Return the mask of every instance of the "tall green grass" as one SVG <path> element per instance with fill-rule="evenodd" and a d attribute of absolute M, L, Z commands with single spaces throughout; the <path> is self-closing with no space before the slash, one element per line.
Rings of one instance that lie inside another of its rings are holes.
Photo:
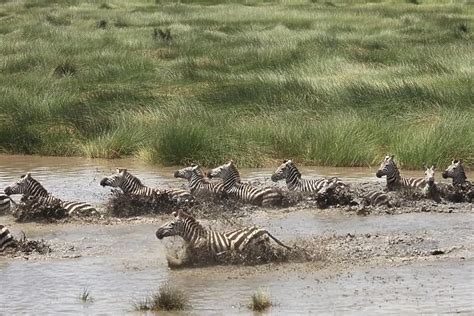
<path fill-rule="evenodd" d="M 275 159 L 290 158 L 309 164 L 344 166 L 363 166 L 375 164 L 388 153 L 394 154 L 405 168 L 416 168 L 425 163 L 444 165 L 454 157 L 464 159 L 467 165 L 474 163 L 474 111 L 472 45 L 473 6 L 467 1 L 422 0 L 418 1 L 308 1 L 195 1 L 112 0 L 100 2 L 72 0 L 29 1 L 3 1 L 0 6 L 0 27 L 0 152 L 112 158 L 134 156 L 152 163 L 171 165 L 198 162 L 204 165 L 215 165 L 232 158 L 242 166 L 260 166 L 272 164 Z M 171 31 L 172 40 L 164 41 L 154 35 L 154 28 Z"/>

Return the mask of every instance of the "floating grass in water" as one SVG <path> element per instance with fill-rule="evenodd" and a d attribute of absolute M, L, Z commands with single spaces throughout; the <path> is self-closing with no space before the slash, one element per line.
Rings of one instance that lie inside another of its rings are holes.
<path fill-rule="evenodd" d="M 253 310 L 254 311 L 260 312 L 264 311 L 268 309 L 272 306 L 274 305 L 268 293 L 262 289 L 258 289 L 255 293 L 252 294 L 250 304 L 248 305 L 249 309 Z"/>
<path fill-rule="evenodd" d="M 90 291 L 86 288 L 85 287 L 80 295 L 80 299 L 83 303 L 92 302 L 93 300 L 92 295 L 91 297 Z"/>
<path fill-rule="evenodd" d="M 166 283 L 167 284 L 162 285 L 157 293 L 146 299 L 135 304 L 134 308 L 138 311 L 164 311 L 183 310 L 189 308 L 189 300 L 187 296 L 183 291 L 172 286 Z"/>

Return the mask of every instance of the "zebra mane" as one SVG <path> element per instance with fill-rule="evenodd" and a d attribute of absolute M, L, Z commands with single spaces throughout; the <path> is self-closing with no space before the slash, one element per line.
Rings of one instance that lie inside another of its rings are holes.
<path fill-rule="evenodd" d="M 178 211 L 178 216 L 192 225 L 196 228 L 202 233 L 207 234 L 207 229 L 206 229 L 201 225 L 199 221 L 198 221 L 191 215 L 181 210 Z"/>
<path fill-rule="evenodd" d="M 192 172 L 200 177 L 205 177 L 205 175 L 202 169 L 199 165 L 193 165 L 192 168 L 193 166 Z"/>
<path fill-rule="evenodd" d="M 235 176 L 236 182 L 241 182 L 240 175 L 240 174 L 236 166 L 232 163 L 229 166 L 230 170 Z"/>
<path fill-rule="evenodd" d="M 287 166 L 291 169 L 289 170 L 292 171 L 297 174 L 298 179 L 301 179 L 301 174 L 294 163 L 292 162 Z"/>
<path fill-rule="evenodd" d="M 143 185 L 140 179 L 128 172 L 125 172 L 125 176 L 127 180 L 128 180 L 133 184 L 140 186 L 144 186 Z"/>
<path fill-rule="evenodd" d="M 49 194 L 49 193 L 39 181 L 30 176 L 27 181 L 28 181 L 39 188 L 42 192 L 43 193 Z M 24 175 L 24 176 L 21 177 L 23 178 L 28 175 Z"/>

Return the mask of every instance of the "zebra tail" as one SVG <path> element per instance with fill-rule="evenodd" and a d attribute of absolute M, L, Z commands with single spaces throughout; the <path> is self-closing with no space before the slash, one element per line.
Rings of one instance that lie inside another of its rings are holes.
<path fill-rule="evenodd" d="M 275 237 L 269 232 L 267 231 L 268 236 L 273 239 L 276 243 L 285 248 L 289 250 L 293 249 L 292 248 L 286 245 L 279 240 Z"/>

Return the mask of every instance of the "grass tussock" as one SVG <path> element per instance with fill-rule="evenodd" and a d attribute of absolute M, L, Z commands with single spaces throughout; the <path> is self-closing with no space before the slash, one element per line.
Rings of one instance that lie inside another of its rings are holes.
<path fill-rule="evenodd" d="M 93 297 L 91 295 L 90 291 L 86 288 L 84 288 L 81 293 L 79 297 L 82 302 L 85 303 L 91 302 L 93 301 Z"/>
<path fill-rule="evenodd" d="M 143 300 L 139 302 L 134 304 L 134 309 L 138 311 L 176 311 L 188 309 L 190 305 L 189 303 L 189 299 L 185 292 L 167 283 L 166 283 L 160 287 L 158 292 L 150 297 Z"/>
<path fill-rule="evenodd" d="M 265 291 L 262 289 L 258 289 L 257 291 L 253 293 L 251 297 L 251 301 L 248 306 L 250 310 L 258 312 L 262 312 L 267 310 L 274 305 L 269 294 Z"/>
<path fill-rule="evenodd" d="M 51 155 L 75 155 L 106 158 L 135 157 L 153 163 L 168 165 L 196 162 L 212 167 L 232 157 L 241 166 L 257 167 L 271 164 L 275 159 L 292 158 L 302 163 L 339 166 L 372 166 L 388 153 L 396 154 L 404 168 L 419 168 L 420 162 L 444 165 L 454 156 L 464 159 L 467 165 L 474 163 L 474 112 L 472 105 L 471 44 L 474 7 L 467 2 L 423 0 L 371 1 L 302 1 L 295 4 L 288 1 L 181 1 L 178 5 L 173 1 L 164 0 L 146 3 L 138 0 L 90 3 L 67 0 L 30 0 L 18 5 L 8 2 L 0 3 L 0 12 L 16 17 L 0 27 L 0 152 Z"/>

